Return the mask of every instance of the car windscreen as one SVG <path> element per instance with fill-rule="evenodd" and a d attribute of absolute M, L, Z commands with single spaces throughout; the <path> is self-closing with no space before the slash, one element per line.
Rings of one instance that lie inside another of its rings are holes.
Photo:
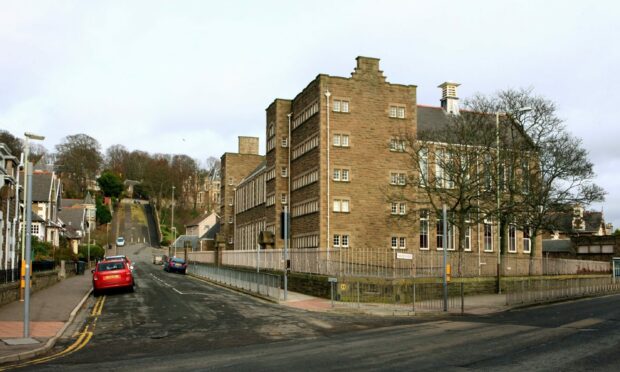
<path fill-rule="evenodd" d="M 99 263 L 98 266 L 98 271 L 102 271 L 100 272 L 106 271 L 119 270 L 124 269 L 124 263 L 122 262 L 105 262 L 103 263 Z"/>
<path fill-rule="evenodd" d="M 171 261 L 175 263 L 184 263 L 185 261 L 183 259 L 177 258 L 173 258 Z"/>

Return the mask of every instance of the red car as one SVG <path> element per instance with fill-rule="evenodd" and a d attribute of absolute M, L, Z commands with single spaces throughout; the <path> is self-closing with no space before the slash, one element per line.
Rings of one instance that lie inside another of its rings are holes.
<path fill-rule="evenodd" d="M 99 296 L 103 290 L 117 288 L 125 288 L 131 292 L 134 290 L 134 281 L 131 269 L 126 261 L 122 259 L 116 259 L 112 260 L 104 260 L 97 263 L 96 268 L 92 270 L 93 276 L 93 293 L 95 297 Z"/>

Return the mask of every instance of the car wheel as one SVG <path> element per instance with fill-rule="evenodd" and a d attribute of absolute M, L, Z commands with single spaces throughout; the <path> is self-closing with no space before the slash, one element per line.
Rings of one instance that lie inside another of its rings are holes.
<path fill-rule="evenodd" d="M 135 290 L 134 285 L 131 285 L 128 289 L 129 293 L 133 293 Z"/>
<path fill-rule="evenodd" d="M 93 295 L 94 297 L 98 297 L 100 296 L 100 292 L 98 290 L 94 289 L 93 291 Z"/>

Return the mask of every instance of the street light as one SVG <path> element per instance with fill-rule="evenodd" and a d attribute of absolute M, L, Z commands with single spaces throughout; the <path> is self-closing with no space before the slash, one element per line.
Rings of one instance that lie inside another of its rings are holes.
<path fill-rule="evenodd" d="M 27 132 L 25 134 L 26 139 L 25 142 L 24 157 L 25 163 L 24 167 L 26 192 L 25 207 L 26 225 L 24 226 L 25 234 L 25 242 L 22 246 L 25 248 L 22 252 L 22 264 L 25 269 L 24 273 L 25 277 L 25 281 L 20 281 L 20 283 L 24 283 L 25 287 L 24 292 L 24 311 L 23 334 L 24 339 L 29 339 L 29 330 L 30 284 L 31 260 L 32 210 L 32 165 L 29 161 L 29 153 L 30 151 L 29 140 L 45 140 L 44 136 L 38 135 Z"/>
<path fill-rule="evenodd" d="M 172 194 L 171 213 L 171 228 L 173 235 L 173 242 L 175 250 L 174 251 L 176 257 L 176 230 L 174 226 L 174 196 L 175 186 L 172 186 Z"/>
<path fill-rule="evenodd" d="M 501 275 L 500 271 L 501 267 L 501 222 L 500 189 L 499 184 L 500 186 L 500 147 L 499 124 L 499 120 L 500 116 L 509 116 L 511 115 L 507 112 L 496 111 L 495 115 L 496 119 L 496 161 L 497 165 L 496 174 L 497 177 L 496 182 L 496 196 L 497 218 L 497 229 L 498 227 L 497 236 L 497 269 L 498 293 L 501 293 L 501 286 L 500 279 Z M 533 109 L 528 106 L 517 109 L 513 112 L 520 113 L 530 111 Z"/>

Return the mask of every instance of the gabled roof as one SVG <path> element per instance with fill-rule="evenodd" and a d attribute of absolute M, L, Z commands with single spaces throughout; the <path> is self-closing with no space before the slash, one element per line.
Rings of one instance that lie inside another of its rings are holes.
<path fill-rule="evenodd" d="M 50 197 L 51 193 L 53 178 L 53 173 L 34 173 L 32 179 L 32 202 L 46 202 L 50 201 Z"/>
<path fill-rule="evenodd" d="M 31 212 L 31 216 L 32 222 L 43 223 L 47 222 L 44 219 L 37 214 L 33 212 Z"/>
<path fill-rule="evenodd" d="M 84 204 L 88 204 L 95 205 L 96 203 L 94 199 L 91 195 L 90 192 L 87 192 L 87 194 L 83 201 Z"/>
<path fill-rule="evenodd" d="M 76 207 L 72 208 L 66 208 L 60 211 L 59 210 L 58 218 L 62 221 L 65 226 L 71 226 L 78 229 L 82 229 L 86 227 L 82 224 L 84 224 L 85 218 L 85 209 L 80 207 Z"/>
<path fill-rule="evenodd" d="M 220 232 L 220 223 L 219 221 L 200 237 L 201 240 L 215 240 L 215 236 Z"/>
<path fill-rule="evenodd" d="M 178 249 L 183 249 L 185 246 L 185 242 L 190 242 L 191 246 L 191 249 L 198 249 L 199 247 L 199 237 L 197 236 L 185 235 L 180 235 L 173 244 L 172 246 Z"/>
<path fill-rule="evenodd" d="M 74 207 L 79 206 L 82 204 L 83 200 L 81 199 L 63 199 L 65 198 L 61 199 L 61 208 L 70 208 Z"/>

